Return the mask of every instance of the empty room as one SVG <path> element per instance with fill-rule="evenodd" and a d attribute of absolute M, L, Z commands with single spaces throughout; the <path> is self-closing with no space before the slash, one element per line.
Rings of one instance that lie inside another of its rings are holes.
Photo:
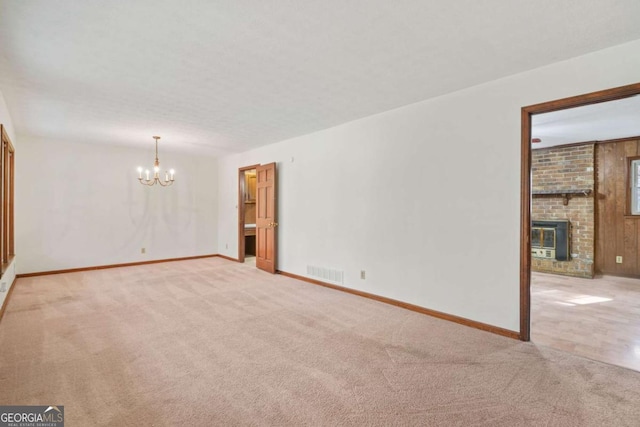
<path fill-rule="evenodd" d="M 557 1 L 307 1 L 89 1 L 0 0 L 0 265 L 0 425 L 64 426 L 183 425 L 635 426 L 640 418 L 640 343 L 631 336 L 608 350 L 623 355 L 628 364 L 580 350 L 609 334 L 601 326 L 576 325 L 571 314 L 626 303 L 630 314 L 616 316 L 631 331 L 638 311 L 627 297 L 578 289 L 553 294 L 570 280 L 617 273 L 631 294 L 637 291 L 638 246 L 629 236 L 637 230 L 637 151 L 626 150 L 639 134 L 581 139 L 560 128 L 558 146 L 536 147 L 539 127 L 566 111 L 637 99 L 640 92 L 640 3 Z M 541 189 L 538 182 L 557 177 L 539 166 L 547 152 L 562 148 L 593 154 L 581 168 L 591 174 L 574 187 Z M 569 209 L 591 203 L 592 226 L 537 210 L 540 201 Z M 567 331 L 588 343 L 569 343 L 546 333 Z M 555 278 L 548 290 L 540 287 L 544 277 Z M 562 253 L 562 223 L 569 233 Z"/>

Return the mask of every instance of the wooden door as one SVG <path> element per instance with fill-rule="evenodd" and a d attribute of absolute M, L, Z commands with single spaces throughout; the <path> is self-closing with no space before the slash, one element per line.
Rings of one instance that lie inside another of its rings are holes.
<path fill-rule="evenodd" d="M 276 270 L 276 254 L 277 248 L 276 229 L 277 225 L 276 218 L 276 163 L 269 164 L 256 167 L 256 189 L 257 193 L 256 204 L 256 232 L 257 236 L 256 263 L 257 268 L 274 274 Z"/>

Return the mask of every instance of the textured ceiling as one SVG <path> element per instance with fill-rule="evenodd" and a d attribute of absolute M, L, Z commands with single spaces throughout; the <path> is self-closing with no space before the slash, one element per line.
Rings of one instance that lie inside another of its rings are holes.
<path fill-rule="evenodd" d="M 542 142 L 533 144 L 532 148 L 543 148 L 553 146 L 580 142 L 599 141 L 640 136 L 640 95 L 623 99 L 535 115 L 532 118 L 532 138 L 539 138 Z"/>
<path fill-rule="evenodd" d="M 194 1 L 132 0 L 16 1 L 0 0 L 0 83 L 18 134 L 68 141 L 146 146 L 153 144 L 152 135 L 160 134 L 165 148 L 217 155 L 236 152 L 322 129 L 494 79 L 640 38 L 640 1 L 634 0 L 601 1 L 597 0 L 484 0 L 422 0 Z"/>

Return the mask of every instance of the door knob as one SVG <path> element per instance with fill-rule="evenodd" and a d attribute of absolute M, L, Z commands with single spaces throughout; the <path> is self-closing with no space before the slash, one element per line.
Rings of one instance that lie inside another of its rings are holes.
<path fill-rule="evenodd" d="M 278 223 L 277 222 L 273 222 L 272 224 L 271 222 L 272 227 L 277 227 L 278 225 Z"/>

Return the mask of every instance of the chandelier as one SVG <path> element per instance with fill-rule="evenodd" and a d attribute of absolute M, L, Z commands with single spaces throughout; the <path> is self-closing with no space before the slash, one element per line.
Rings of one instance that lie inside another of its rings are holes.
<path fill-rule="evenodd" d="M 148 168 L 144 171 L 146 175 L 146 179 L 143 179 L 143 168 L 139 166 L 137 170 L 139 174 L 138 179 L 141 184 L 149 186 L 152 186 L 156 184 L 160 184 L 162 186 L 169 186 L 173 184 L 175 171 L 172 168 L 169 172 L 165 171 L 165 177 L 164 181 L 160 179 L 160 165 L 158 157 L 158 141 L 160 138 L 160 136 L 152 136 L 155 140 L 155 160 L 153 169 L 154 173 L 152 178 L 150 178 L 150 172 Z"/>

